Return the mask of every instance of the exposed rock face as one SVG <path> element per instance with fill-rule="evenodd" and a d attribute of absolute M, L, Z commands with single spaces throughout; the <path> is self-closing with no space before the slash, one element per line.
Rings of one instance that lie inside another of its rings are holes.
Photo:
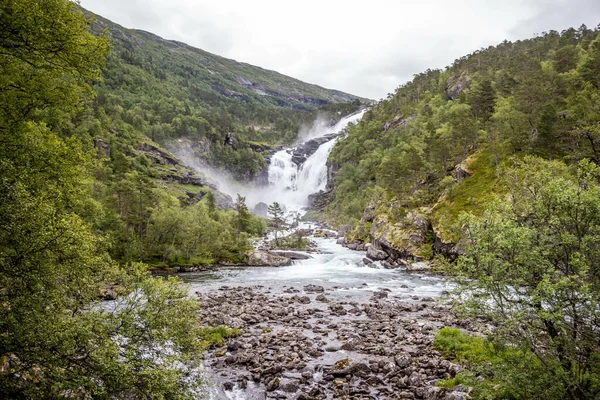
<path fill-rule="evenodd" d="M 107 157 L 110 155 L 110 144 L 107 142 L 101 139 L 95 138 L 97 139 L 93 139 L 93 142 L 94 146 L 97 150 L 100 155 Z"/>
<path fill-rule="evenodd" d="M 321 145 L 330 141 L 334 139 L 338 134 L 329 134 L 305 142 L 295 148 L 292 154 L 292 160 L 295 164 L 299 166 L 305 162 L 312 154 L 314 154 Z"/>
<path fill-rule="evenodd" d="M 469 76 L 465 70 L 458 78 L 454 77 L 450 77 L 446 83 L 446 95 L 449 100 L 457 100 L 461 92 L 468 87 L 471 81 Z"/>
<path fill-rule="evenodd" d="M 364 213 L 363 214 L 363 220 L 367 222 L 372 222 L 374 219 L 376 215 L 376 206 L 374 202 L 370 202 L 365 209 Z"/>
<path fill-rule="evenodd" d="M 180 162 L 171 154 L 169 152 L 165 151 L 150 143 L 144 143 L 137 149 L 142 151 L 147 155 L 154 159 L 154 161 L 160 164 L 165 164 L 176 165 Z"/>
<path fill-rule="evenodd" d="M 327 206 L 331 202 L 333 193 L 330 189 L 329 191 L 319 191 L 318 193 L 310 194 L 308 197 L 309 206 L 314 209 L 320 210 Z"/>
<path fill-rule="evenodd" d="M 258 250 L 254 250 L 246 253 L 246 265 L 251 266 L 275 266 L 277 267 L 290 265 L 291 263 L 290 258 L 270 253 L 266 251 Z"/>
<path fill-rule="evenodd" d="M 462 162 L 454 167 L 452 174 L 453 178 L 458 182 L 461 182 L 472 175 L 472 173 L 468 166 L 470 160 L 468 159 L 467 159 Z"/>
<path fill-rule="evenodd" d="M 384 125 L 383 129 L 386 131 L 396 126 L 403 126 L 407 125 L 410 121 L 414 120 L 416 118 L 414 116 L 410 116 L 406 118 L 404 118 L 404 114 L 400 113 L 390 122 L 386 122 Z"/>
<path fill-rule="evenodd" d="M 453 259 L 462 253 L 458 244 L 454 243 L 450 241 L 445 241 L 439 236 L 438 232 L 434 229 L 433 233 L 434 237 L 433 249 L 435 254 L 443 255 L 443 256 L 448 258 Z"/>
<path fill-rule="evenodd" d="M 426 243 L 426 235 L 430 228 L 429 220 L 425 214 L 416 210 L 411 210 L 402 221 L 394 222 L 389 222 L 387 215 L 380 215 L 375 217 L 371 226 L 371 230 L 370 234 L 372 247 L 384 251 L 387 255 L 394 263 L 404 259 L 416 259 L 415 255 L 418 249 Z"/>

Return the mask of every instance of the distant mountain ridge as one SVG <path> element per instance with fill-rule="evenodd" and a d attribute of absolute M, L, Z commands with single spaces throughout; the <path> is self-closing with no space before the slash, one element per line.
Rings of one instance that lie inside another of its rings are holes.
<path fill-rule="evenodd" d="M 369 99 L 303 82 L 299 80 L 274 71 L 223 57 L 175 40 L 167 40 L 147 31 L 125 28 L 109 20 L 88 11 L 84 11 L 95 19 L 92 25 L 92 32 L 99 33 L 106 29 L 111 34 L 113 42 L 113 50 L 130 62 L 152 70 L 156 76 L 164 78 L 166 71 L 178 66 L 175 70 L 183 78 L 192 79 L 200 84 L 203 92 L 211 91 L 218 97 L 209 101 L 214 105 L 222 98 L 254 102 L 269 106 L 308 110 L 312 110 L 324 104 L 356 101 L 369 102 Z M 135 57 L 143 53 L 152 55 L 152 59 Z"/>

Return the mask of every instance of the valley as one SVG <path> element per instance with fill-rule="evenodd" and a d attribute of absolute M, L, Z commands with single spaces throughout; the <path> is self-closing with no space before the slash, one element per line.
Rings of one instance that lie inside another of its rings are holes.
<path fill-rule="evenodd" d="M 600 390 L 600 26 L 545 31 L 527 39 L 504 40 L 464 55 L 445 67 L 418 72 L 379 101 L 306 82 L 144 31 L 121 26 L 68 0 L 6 0 L 0 7 L 0 395 L 1 399 L 420 399 L 426 400 L 597 399 Z M 332 79 L 361 76 L 355 87 L 397 76 L 394 70 L 414 59 L 395 64 L 395 53 L 373 55 L 372 50 L 412 45 L 394 34 L 386 39 L 348 25 L 329 38 L 322 33 L 341 19 L 329 18 L 319 27 L 275 32 L 314 42 L 316 61 L 300 58 L 293 63 Z M 360 56 L 346 45 L 350 37 L 363 43 Z M 321 39 L 333 40 L 326 53 L 319 49 Z M 265 29 L 246 18 L 242 28 Z M 420 48 L 427 35 L 410 36 Z M 336 16 L 358 11 L 351 7 L 336 10 Z M 377 4 L 363 6 L 365 16 Z"/>

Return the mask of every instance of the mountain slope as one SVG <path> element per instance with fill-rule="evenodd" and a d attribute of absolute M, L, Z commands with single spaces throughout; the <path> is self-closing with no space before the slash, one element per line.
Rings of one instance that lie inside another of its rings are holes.
<path fill-rule="evenodd" d="M 600 102 L 600 29 L 591 30 L 584 26 L 560 32 L 552 31 L 528 40 L 502 43 L 460 58 L 444 70 L 426 70 L 370 110 L 359 124 L 351 129 L 346 139 L 339 141 L 333 150 L 329 162 L 337 173 L 326 211 L 330 221 L 339 224 L 350 224 L 354 227 L 346 239 L 371 242 L 377 248 L 383 248 L 395 260 L 428 258 L 437 253 L 455 255 L 460 249 L 454 246 L 461 233 L 456 219 L 463 212 L 480 213 L 491 201 L 507 193 L 505 170 L 516 161 L 532 155 L 543 159 L 560 160 L 572 165 L 585 158 L 600 164 Z"/>
<path fill-rule="evenodd" d="M 178 42 L 165 40 L 151 33 L 124 28 L 106 19 L 83 10 L 92 22 L 91 29 L 95 35 L 107 34 L 111 40 L 111 49 L 101 81 L 94 86 L 98 94 L 93 107 L 101 117 L 97 119 L 127 146 L 136 147 L 149 138 L 166 148 L 184 138 L 192 142 L 196 157 L 208 166 L 226 170 L 240 180 L 253 180 L 263 172 L 270 153 L 274 146 L 294 142 L 302 124 L 310 123 L 321 108 L 326 108 L 333 117 L 339 109 L 348 112 L 347 107 L 355 108 L 366 99 L 308 84 L 272 71 L 227 59 Z"/>
<path fill-rule="evenodd" d="M 83 98 L 74 116 L 58 114 L 69 120 L 53 127 L 62 135 L 78 137 L 94 159 L 88 171 L 93 177 L 93 211 L 86 215 L 94 231 L 106 237 L 112 258 L 121 262 L 143 261 L 153 265 L 190 267 L 221 262 L 242 261 L 250 236 L 263 234 L 264 222 L 249 213 L 242 197 L 235 200 L 221 194 L 201 173 L 187 167 L 166 149 L 186 143 L 193 150 L 196 161 L 228 171 L 238 180 L 252 180 L 264 172 L 270 153 L 280 145 L 294 141 L 302 124 L 312 122 L 318 113 L 326 112 L 334 118 L 360 106 L 360 98 L 307 84 L 271 71 L 225 59 L 177 42 L 166 41 L 150 33 L 126 29 L 79 8 L 87 18 L 93 35 L 107 37 L 112 50 L 107 54 L 101 80 L 93 83 L 95 98 Z"/>
<path fill-rule="evenodd" d="M 211 106 L 219 106 L 223 100 L 237 102 L 256 103 L 269 107 L 281 107 L 312 111 L 322 104 L 348 102 L 356 100 L 368 101 L 368 99 L 306 83 L 273 71 L 222 57 L 177 41 L 166 40 L 154 34 L 141 30 L 127 29 L 102 17 L 87 12 L 95 19 L 91 29 L 97 33 L 106 29 L 112 37 L 113 54 L 130 64 L 152 73 L 156 77 L 163 81 L 167 80 L 183 86 L 180 95 L 185 95 L 186 89 L 190 99 L 201 100 Z"/>

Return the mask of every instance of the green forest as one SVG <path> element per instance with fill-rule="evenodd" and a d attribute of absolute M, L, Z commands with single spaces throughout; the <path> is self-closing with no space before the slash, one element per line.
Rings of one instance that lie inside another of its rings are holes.
<path fill-rule="evenodd" d="M 328 219 L 335 224 L 352 224 L 356 238 L 366 240 L 372 223 L 362 216 L 368 206 L 377 208 L 377 216 L 397 224 L 402 231 L 403 218 L 415 210 L 429 220 L 434 234 L 443 242 L 457 242 L 458 233 L 455 221 L 462 211 L 479 213 L 494 196 L 506 193 L 503 170 L 529 154 L 547 160 L 557 160 L 574 167 L 582 158 L 600 163 L 598 123 L 600 119 L 599 98 L 600 32 L 581 25 L 579 29 L 545 32 L 531 39 L 514 42 L 507 41 L 458 59 L 444 70 L 428 70 L 417 75 L 367 112 L 363 120 L 349 131 L 346 138 L 335 146 L 329 161 L 338 169 L 332 201 L 326 209 Z M 431 256 L 428 248 L 415 249 Z M 432 234 L 425 247 L 431 247 Z M 356 196 L 361 191 L 369 196 Z"/>

